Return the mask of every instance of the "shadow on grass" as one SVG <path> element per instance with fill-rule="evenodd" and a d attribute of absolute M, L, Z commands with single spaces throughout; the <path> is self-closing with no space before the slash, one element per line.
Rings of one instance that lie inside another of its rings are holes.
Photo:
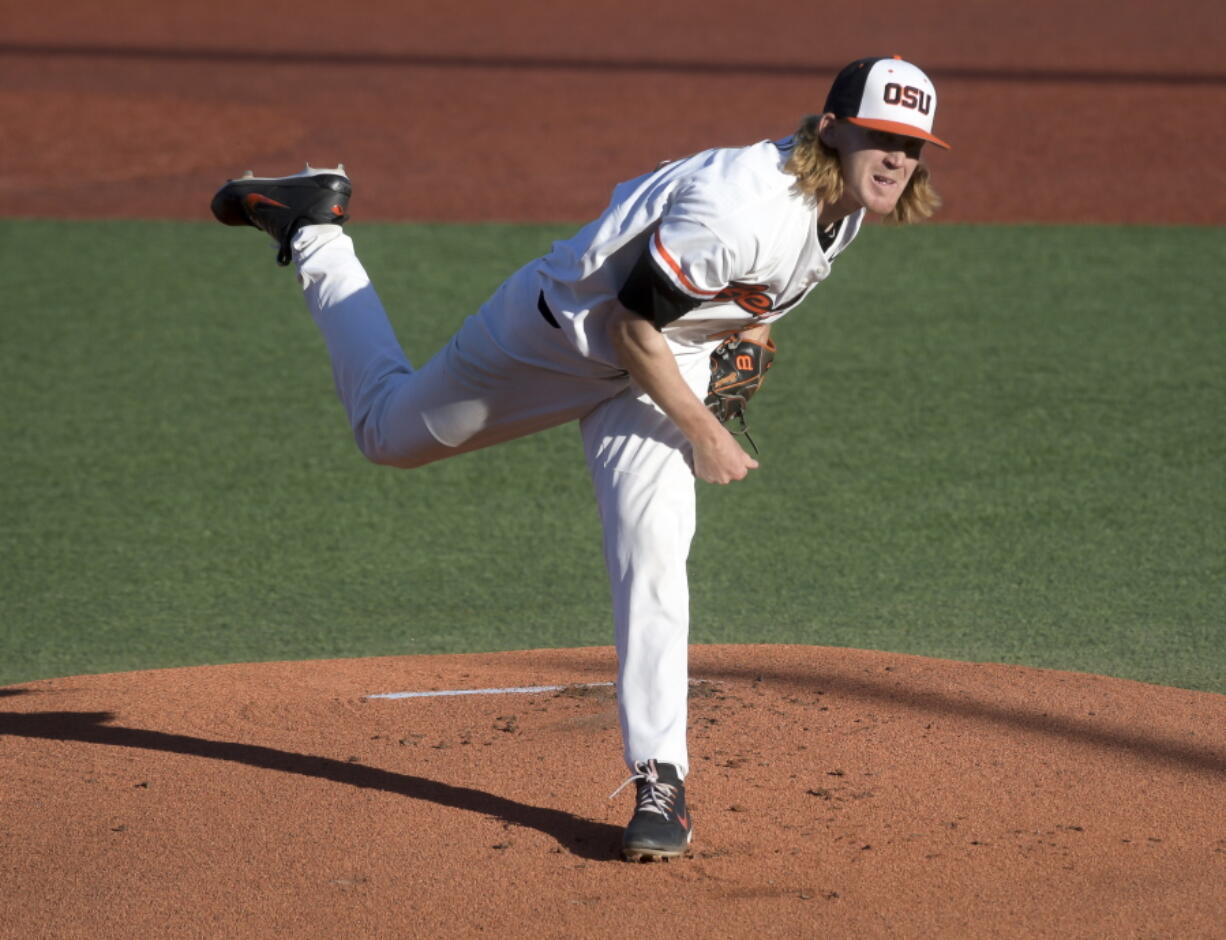
<path fill-rule="evenodd" d="M 417 776 L 402 774 L 360 764 L 259 746 L 110 725 L 113 715 L 108 712 L 52 712 L 20 713 L 0 713 L 0 735 L 145 749 L 224 761 L 331 781 L 340 784 L 385 792 L 484 815 L 543 832 L 573 854 L 588 860 L 608 861 L 616 858 L 622 830 L 616 827 L 587 820 L 562 811 L 528 805 L 476 789 L 454 786 Z"/>

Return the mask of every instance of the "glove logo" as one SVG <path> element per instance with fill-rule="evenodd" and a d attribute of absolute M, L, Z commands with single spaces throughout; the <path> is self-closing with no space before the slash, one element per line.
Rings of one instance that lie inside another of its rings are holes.
<path fill-rule="evenodd" d="M 742 309 L 756 316 L 760 316 L 769 313 L 773 310 L 773 301 L 765 291 L 767 285 L 759 284 L 740 284 L 735 282 L 730 284 L 722 291 L 713 298 L 717 302 L 732 302 Z"/>

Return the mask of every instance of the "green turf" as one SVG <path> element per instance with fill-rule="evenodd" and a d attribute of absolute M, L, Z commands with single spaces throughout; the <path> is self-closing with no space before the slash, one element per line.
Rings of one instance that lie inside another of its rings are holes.
<path fill-rule="evenodd" d="M 695 641 L 841 645 L 1098 672 L 1226 692 L 1223 316 L 1226 229 L 927 226 L 903 231 L 871 227 L 812 298 L 778 327 L 779 360 L 751 415 L 764 466 L 743 485 L 700 488 L 700 528 L 692 559 Z M 69 223 L 0 220 L 3 456 L 0 684 L 68 674 L 220 662 L 607 644 L 610 640 L 598 527 L 575 428 L 568 428 L 409 473 L 366 465 L 350 442 L 323 349 L 288 272 L 276 268 L 258 233 L 185 223 Z M 421 362 L 510 270 L 571 227 L 355 225 L 354 235 L 405 344 Z"/>

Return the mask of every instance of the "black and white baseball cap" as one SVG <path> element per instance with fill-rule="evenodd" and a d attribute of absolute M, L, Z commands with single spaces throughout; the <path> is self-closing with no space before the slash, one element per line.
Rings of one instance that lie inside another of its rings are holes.
<path fill-rule="evenodd" d="M 925 73 L 916 66 L 896 56 L 860 59 L 847 65 L 836 77 L 826 100 L 824 111 L 858 125 L 901 135 L 923 139 L 945 149 L 950 149 L 949 145 L 932 133 L 937 101 L 934 87 Z"/>

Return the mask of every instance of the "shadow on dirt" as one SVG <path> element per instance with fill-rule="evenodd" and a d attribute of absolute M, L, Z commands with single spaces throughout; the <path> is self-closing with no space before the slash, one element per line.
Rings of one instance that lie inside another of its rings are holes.
<path fill-rule="evenodd" d="M 610 825 L 591 821 L 557 810 L 533 806 L 474 789 L 454 786 L 421 777 L 392 772 L 356 763 L 297 753 L 262 746 L 212 740 L 150 730 L 108 725 L 114 716 L 108 712 L 53 712 L 19 713 L 0 713 L 0 735 L 80 742 L 182 754 L 323 779 L 345 785 L 382 791 L 493 817 L 515 825 L 539 830 L 555 839 L 564 849 L 581 858 L 607 862 L 616 859 L 622 830 Z"/>
<path fill-rule="evenodd" d="M 889 673 L 877 678 L 847 675 L 830 670 L 797 668 L 793 671 L 750 666 L 713 669 L 694 664 L 691 675 L 714 683 L 729 682 L 744 687 L 766 689 L 773 685 L 800 691 L 888 705 L 935 716 L 954 715 L 1000 725 L 1016 732 L 1034 733 L 1125 752 L 1137 759 L 1190 771 L 1218 775 L 1226 773 L 1226 756 L 1220 749 L 1221 736 L 1213 741 L 1213 727 L 1205 727 L 1198 742 L 1175 740 L 1145 728 L 1112 726 L 1104 722 L 1053 713 L 1051 704 L 1036 696 L 1033 707 L 1010 706 L 925 688 L 919 683 L 911 684 Z M 577 662 L 563 651 L 541 651 L 540 658 L 570 670 L 598 672 L 608 669 L 605 665 Z"/>

